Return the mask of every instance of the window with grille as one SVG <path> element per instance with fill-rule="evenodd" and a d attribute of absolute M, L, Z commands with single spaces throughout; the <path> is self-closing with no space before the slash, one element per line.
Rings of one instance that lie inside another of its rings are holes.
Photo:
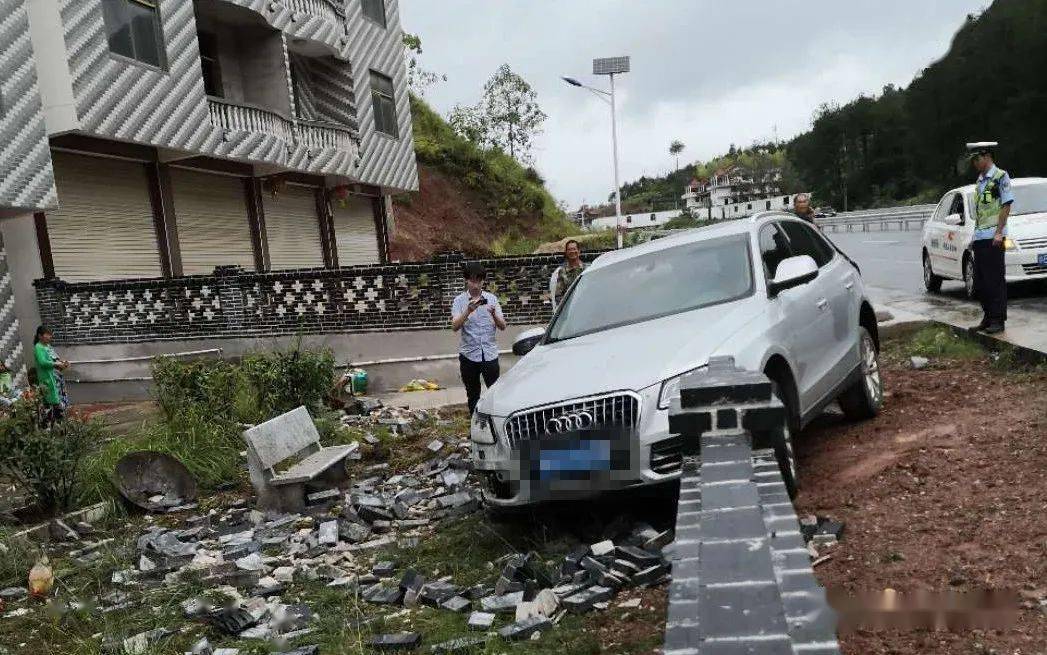
<path fill-rule="evenodd" d="M 166 66 L 166 61 L 157 0 L 102 0 L 104 22 L 106 27 L 109 47 L 111 52 L 161 69 Z"/>
<path fill-rule="evenodd" d="M 394 89 L 392 79 L 375 71 L 371 71 L 370 76 L 372 103 L 376 130 L 387 135 L 398 138 L 399 134 L 396 112 Z"/>
<path fill-rule="evenodd" d="M 365 17 L 377 23 L 384 28 L 386 27 L 386 19 L 385 0 L 362 0 L 362 10 Z"/>

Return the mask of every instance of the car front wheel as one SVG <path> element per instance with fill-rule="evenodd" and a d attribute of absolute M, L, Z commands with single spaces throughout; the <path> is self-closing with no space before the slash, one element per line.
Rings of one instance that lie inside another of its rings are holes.
<path fill-rule="evenodd" d="M 790 428 L 792 413 L 788 399 L 782 391 L 778 382 L 772 380 L 773 390 L 774 395 L 781 401 L 786 411 L 786 419 L 780 428 L 773 430 L 753 434 L 753 449 L 773 449 L 775 457 L 790 499 L 795 499 L 799 488 L 799 481 L 796 460 L 793 448 L 792 437 L 793 432 Z"/>
<path fill-rule="evenodd" d="M 875 417 L 883 405 L 883 384 L 878 361 L 878 354 L 874 340 L 866 328 L 859 327 L 859 345 L 861 361 L 860 368 L 861 377 L 841 394 L 838 399 L 839 404 L 845 416 L 852 420 L 865 420 Z"/>
<path fill-rule="evenodd" d="M 931 264 L 929 256 L 925 253 L 923 257 L 923 278 L 926 290 L 931 293 L 936 293 L 940 292 L 943 282 L 943 278 L 934 273 Z"/>

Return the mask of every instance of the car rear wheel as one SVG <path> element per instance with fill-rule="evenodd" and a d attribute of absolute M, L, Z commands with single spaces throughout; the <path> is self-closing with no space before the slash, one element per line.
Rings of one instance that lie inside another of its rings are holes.
<path fill-rule="evenodd" d="M 963 266 L 963 273 L 965 288 L 965 294 L 968 299 L 972 300 L 976 299 L 977 294 L 974 282 L 974 259 L 973 254 L 968 254 L 964 257 Z"/>
<path fill-rule="evenodd" d="M 844 391 L 837 400 L 846 417 L 852 420 L 865 420 L 875 417 L 883 405 L 883 385 L 878 362 L 878 355 L 875 343 L 870 333 L 863 327 L 859 327 L 859 345 L 861 361 L 860 368 L 861 378 Z"/>
<path fill-rule="evenodd" d="M 924 252 L 923 259 L 923 278 L 926 290 L 931 293 L 939 293 L 944 279 L 934 273 L 931 264 L 929 256 Z"/>

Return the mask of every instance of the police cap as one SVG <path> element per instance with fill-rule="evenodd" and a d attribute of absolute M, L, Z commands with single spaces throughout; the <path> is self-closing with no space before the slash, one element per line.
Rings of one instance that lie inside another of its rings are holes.
<path fill-rule="evenodd" d="M 987 141 L 985 142 L 977 142 L 967 143 L 966 147 L 968 154 L 972 157 L 985 154 L 992 155 L 994 150 L 998 146 L 998 142 L 993 141 L 991 142 Z"/>

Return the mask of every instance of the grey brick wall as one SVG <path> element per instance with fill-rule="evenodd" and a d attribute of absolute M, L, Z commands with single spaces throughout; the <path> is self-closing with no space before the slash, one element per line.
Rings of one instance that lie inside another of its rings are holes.
<path fill-rule="evenodd" d="M 559 254 L 466 260 L 461 254 L 449 254 L 428 262 L 255 273 L 232 267 L 217 268 L 213 275 L 176 278 L 67 283 L 60 280 L 38 280 L 35 284 L 42 321 L 54 327 L 58 344 L 128 343 L 172 339 L 342 333 L 383 330 L 441 329 L 449 324 L 451 301 L 464 287 L 461 271 L 465 261 L 479 261 L 488 269 L 488 289 L 500 298 L 508 322 L 515 325 L 540 324 L 549 321 L 553 310 L 548 294 L 548 280 L 561 261 Z M 589 262 L 600 253 L 585 253 Z"/>
<path fill-rule="evenodd" d="M 815 578 L 800 527 L 772 449 L 753 451 L 751 435 L 740 426 L 783 419 L 780 403 L 770 396 L 769 380 L 713 361 L 708 369 L 685 380 L 671 415 L 670 429 L 682 436 L 684 452 L 699 457 L 686 459 L 681 479 L 664 650 L 665 655 L 712 655 L 724 653 L 746 653 L 750 655 L 840 654 L 836 638 L 836 618 Z"/>

